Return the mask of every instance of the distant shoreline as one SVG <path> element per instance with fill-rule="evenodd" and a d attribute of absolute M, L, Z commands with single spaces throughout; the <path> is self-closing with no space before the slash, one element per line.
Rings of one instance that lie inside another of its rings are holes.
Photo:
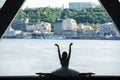
<path fill-rule="evenodd" d="M 85 38 L 77 39 L 45 39 L 33 38 L 30 39 L 35 39 L 39 40 L 37 39 L 42 40 L 120 40 L 120 37 L 115 39 L 111 38 L 99 39 L 95 38 L 97 39 L 92 39 L 88 38 L 84 39 Z M 1 38 L 4 39 L 25 39 L 23 38 Z M 27 39 L 26 38 L 26 40 L 27 40 Z M 28 38 L 28 40 L 29 40 L 29 39 Z"/>

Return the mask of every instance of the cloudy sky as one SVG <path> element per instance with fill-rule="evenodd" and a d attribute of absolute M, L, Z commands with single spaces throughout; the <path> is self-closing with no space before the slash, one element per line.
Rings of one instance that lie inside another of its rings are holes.
<path fill-rule="evenodd" d="M 65 6 L 63 7 L 68 8 L 69 2 L 94 2 L 98 4 L 99 4 L 98 0 L 26 0 L 24 4 L 23 4 L 21 8 L 26 8 L 27 7 L 31 8 L 38 7 L 49 7 L 47 6 L 54 7 L 62 7 L 63 3 L 64 5 Z M 2 7 L 2 6 L 6 0 L 0 0 L 0 7 Z"/>
<path fill-rule="evenodd" d="M 34 8 L 32 7 L 44 7 L 48 6 L 53 7 L 61 7 L 64 3 L 64 7 L 68 8 L 69 2 L 94 2 L 98 4 L 99 3 L 98 0 L 26 0 L 22 7 L 23 8 L 30 7 Z"/>

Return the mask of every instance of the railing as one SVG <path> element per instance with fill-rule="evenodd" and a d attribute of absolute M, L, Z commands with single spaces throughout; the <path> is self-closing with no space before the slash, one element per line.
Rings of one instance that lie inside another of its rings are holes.
<path fill-rule="evenodd" d="M 3 79 L 8 80 L 28 80 L 26 79 L 31 80 L 59 80 L 57 79 L 62 80 L 120 80 L 120 76 L 97 76 L 83 77 L 46 77 L 32 76 L 0 76 L 0 80 L 5 80 Z"/>

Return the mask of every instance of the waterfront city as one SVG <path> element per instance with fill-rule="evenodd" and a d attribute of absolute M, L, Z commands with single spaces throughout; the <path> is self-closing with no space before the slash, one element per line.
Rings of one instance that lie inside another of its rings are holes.
<path fill-rule="evenodd" d="M 64 4 L 61 8 L 48 8 L 50 7 L 31 9 L 33 8 L 27 8 L 23 10 L 20 10 L 20 11 L 16 17 L 10 25 L 3 36 L 3 38 L 22 39 L 60 39 L 103 39 L 118 40 L 120 39 L 120 35 L 119 32 L 116 27 L 112 22 L 105 12 L 101 7 L 100 5 L 96 5 L 92 3 L 88 2 L 79 2 L 73 3 L 75 2 L 70 2 L 69 5 L 69 9 L 64 8 Z M 53 15 L 54 13 L 54 17 Z M 41 15 L 43 16 L 40 16 Z"/>

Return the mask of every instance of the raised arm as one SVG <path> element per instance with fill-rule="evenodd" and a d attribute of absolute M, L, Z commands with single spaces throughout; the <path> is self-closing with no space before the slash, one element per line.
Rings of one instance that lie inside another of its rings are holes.
<path fill-rule="evenodd" d="M 71 53 L 71 47 L 73 44 L 74 43 L 70 43 L 69 48 L 69 52 L 68 59 L 70 59 Z"/>
<path fill-rule="evenodd" d="M 57 45 L 58 51 L 59 58 L 61 61 L 60 49 L 58 44 L 55 44 L 56 47 Z"/>

